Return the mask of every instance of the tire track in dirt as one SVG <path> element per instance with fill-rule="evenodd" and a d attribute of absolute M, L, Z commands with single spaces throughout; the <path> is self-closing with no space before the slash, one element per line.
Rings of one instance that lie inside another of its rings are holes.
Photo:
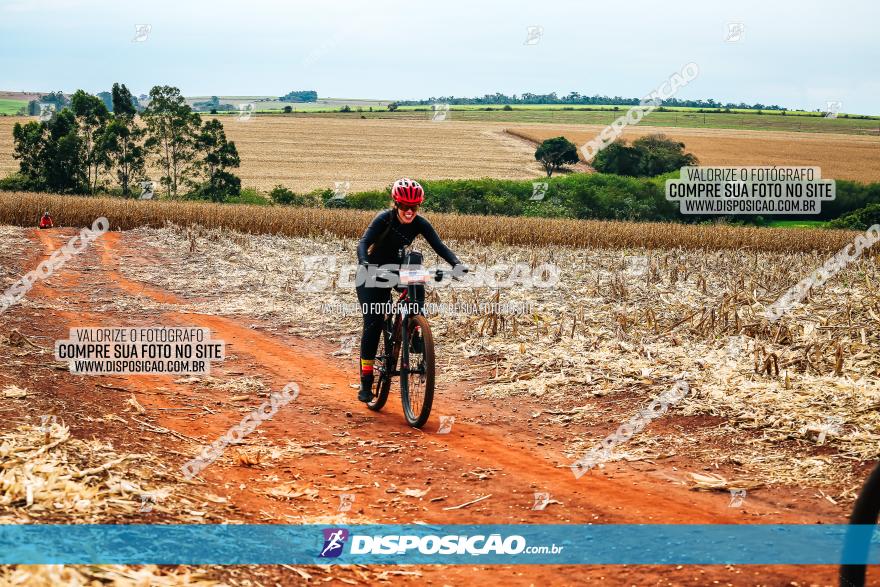
<path fill-rule="evenodd" d="M 324 519 L 335 514 L 335 504 L 322 501 L 284 502 L 266 497 L 257 478 L 275 476 L 282 481 L 296 479 L 324 494 L 335 492 L 327 486 L 357 487 L 354 510 L 366 521 L 410 523 L 417 520 L 433 523 L 750 523 L 756 520 L 737 511 L 719 511 L 717 495 L 693 492 L 637 472 L 625 471 L 606 477 L 589 475 L 577 481 L 553 447 L 535 446 L 534 434 L 518 421 L 512 426 L 476 425 L 458 421 L 484 416 L 488 406 L 464 401 L 459 386 L 440 397 L 425 432 L 407 427 L 394 397 L 382 414 L 370 412 L 356 400 L 350 369 L 328 357 L 332 345 L 259 331 L 242 324 L 238 318 L 164 310 L 157 318 L 88 312 L 57 311 L 59 326 L 117 326 L 137 321 L 162 326 L 198 326 L 211 328 L 212 338 L 226 341 L 228 358 L 223 368 L 268 378 L 274 391 L 293 380 L 301 387 L 300 397 L 259 428 L 259 442 L 281 444 L 290 438 L 303 446 L 323 446 L 330 440 L 334 448 L 254 468 L 213 465 L 204 471 L 205 492 L 230 496 L 238 510 L 285 523 Z M 144 296 L 168 305 L 186 303 L 175 294 L 124 277 L 118 266 L 124 253 L 130 253 L 122 233 L 107 233 L 92 245 L 104 284 L 79 272 L 78 265 L 62 269 L 49 287 L 36 283 L 31 295 L 56 300 L 65 292 L 65 300 L 77 304 L 89 303 L 88 293 L 110 285 L 121 295 Z M 178 408 L 189 401 L 204 402 L 188 386 L 176 384 L 177 376 L 137 376 L 111 379 L 124 382 L 146 409 Z M 193 420 L 159 411 L 155 422 L 182 435 L 212 442 L 240 420 L 242 413 L 224 408 Z M 781 514 L 773 507 L 755 502 L 749 512 L 767 522 L 812 523 L 817 516 L 803 510 Z M 560 580 L 561 567 L 517 567 L 523 583 L 551 584 Z M 566 583 L 616 572 L 613 567 L 565 568 Z M 431 489 L 424 500 L 391 501 L 401 493 L 388 493 L 390 486 Z M 546 491 L 563 504 L 538 512 L 531 510 L 533 491 Z M 803 568 L 764 567 L 760 576 L 780 579 L 804 577 Z M 451 434 L 436 435 L 436 413 L 453 412 L 457 421 Z M 48 256 L 57 247 L 47 231 L 30 235 Z M 639 576 L 654 582 L 663 576 L 647 568 L 643 574 L 631 567 L 624 583 L 633 585 Z M 445 511 L 441 507 L 465 502 L 485 493 L 492 497 L 466 509 Z M 463 567 L 424 572 L 442 578 L 470 576 Z M 388 445 L 403 446 L 399 451 L 365 455 Z M 831 578 L 831 573 L 810 569 L 812 580 Z M 719 571 L 718 580 L 731 580 L 729 573 Z M 443 494 L 447 499 L 437 503 L 427 501 Z M 504 573 L 504 568 L 495 568 L 484 573 Z"/>
<path fill-rule="evenodd" d="M 412 431 L 405 423 L 399 406 L 390 397 L 389 408 L 378 414 L 368 411 L 356 401 L 354 390 L 349 387 L 351 375 L 330 364 L 325 353 L 316 353 L 305 345 L 286 342 L 239 324 L 234 319 L 202 314 L 182 314 L 166 312 L 162 316 L 161 325 L 210 327 L 213 338 L 224 340 L 232 352 L 250 357 L 253 368 L 271 373 L 276 384 L 297 381 L 302 389 L 299 401 L 306 400 L 305 405 L 329 406 L 336 414 L 344 414 L 346 410 L 362 410 L 375 425 L 370 428 L 405 432 Z M 631 522 L 642 520 L 644 515 L 665 515 L 668 522 L 689 521 L 693 523 L 737 523 L 739 516 L 710 514 L 694 510 L 694 499 L 703 495 L 687 492 L 687 503 L 668 502 L 670 496 L 648 491 L 640 497 L 649 500 L 666 500 L 661 512 L 646 509 L 626 497 L 622 484 L 606 481 L 612 485 L 609 492 L 589 476 L 577 482 L 567 467 L 549 466 L 542 461 L 551 456 L 544 451 L 540 460 L 526 458 L 521 449 L 513 449 L 510 445 L 511 438 L 498 437 L 481 427 L 468 424 L 455 424 L 455 434 L 443 435 L 413 431 L 418 436 L 432 439 L 463 461 L 485 468 L 501 467 L 530 483 L 539 480 L 552 485 L 554 498 L 570 500 L 583 489 L 589 488 L 593 495 L 584 510 L 603 511 L 616 521 L 620 517 L 611 508 L 626 505 Z M 111 279 L 122 290 L 149 296 L 166 303 L 182 303 L 174 295 L 149 288 L 127 279 L 112 268 Z M 116 264 L 115 252 L 119 249 L 119 233 L 113 233 L 101 243 L 102 266 L 113 268 Z M 463 511 L 455 516 L 469 518 Z M 329 385 L 331 389 L 321 389 L 321 385 Z M 595 498 L 602 494 L 601 502 Z M 463 435 L 465 442 L 458 441 Z M 576 487 L 583 482 L 584 488 Z"/>

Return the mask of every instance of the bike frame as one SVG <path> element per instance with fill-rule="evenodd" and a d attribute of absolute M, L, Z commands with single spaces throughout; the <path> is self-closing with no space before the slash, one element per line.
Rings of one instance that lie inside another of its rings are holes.
<path fill-rule="evenodd" d="M 409 365 L 405 364 L 404 357 L 409 355 L 403 350 L 409 348 L 410 339 L 409 328 L 410 316 L 417 314 L 424 314 L 423 301 L 425 297 L 425 283 L 408 283 L 403 287 L 400 295 L 395 303 L 396 312 L 386 317 L 385 324 L 386 348 L 390 348 L 388 343 L 393 343 L 395 333 L 400 333 L 401 351 L 399 355 L 400 365 L 399 369 L 395 358 L 395 364 L 389 373 L 389 377 L 399 376 L 403 373 L 409 374 Z M 422 261 L 422 254 L 408 248 L 401 250 L 401 259 L 407 259 L 406 263 L 421 265 Z M 414 307 L 414 311 L 410 311 L 410 307 Z M 397 286 L 395 290 L 401 291 Z"/>
<path fill-rule="evenodd" d="M 456 273 L 438 269 L 427 271 L 423 265 L 423 256 L 416 251 L 402 252 L 400 257 L 405 260 L 405 272 L 402 265 L 396 272 L 401 281 L 388 285 L 401 293 L 383 318 L 381 338 L 382 352 L 374 366 L 380 371 L 372 398 L 367 407 L 374 411 L 380 411 L 386 402 L 394 376 L 399 376 L 401 398 L 406 419 L 411 426 L 421 428 L 429 417 L 435 394 L 436 368 L 435 350 L 432 332 L 425 311 L 426 287 L 431 280 L 439 282 L 449 273 L 456 280 Z"/>
<path fill-rule="evenodd" d="M 386 317 L 385 324 L 386 348 L 389 348 L 386 343 L 393 343 L 395 333 L 400 333 L 401 352 L 398 358 L 401 362 L 399 368 L 396 361 L 389 375 L 390 377 L 399 376 L 403 373 L 410 374 L 409 365 L 405 363 L 403 357 L 409 353 L 403 353 L 403 349 L 409 349 L 409 323 L 412 315 L 423 314 L 423 304 L 420 300 L 424 298 L 424 284 L 408 284 L 394 304 L 400 311 Z M 410 304 L 415 304 L 415 312 L 409 312 Z"/>

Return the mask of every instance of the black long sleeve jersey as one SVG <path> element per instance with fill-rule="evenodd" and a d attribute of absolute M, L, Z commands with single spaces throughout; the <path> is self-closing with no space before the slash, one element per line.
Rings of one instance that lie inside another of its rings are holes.
<path fill-rule="evenodd" d="M 418 235 L 422 235 L 437 254 L 453 267 L 461 263 L 453 252 L 444 244 L 428 220 L 418 214 L 410 224 L 402 224 L 399 220 L 396 209 L 389 209 L 378 214 L 369 225 L 358 244 L 357 254 L 359 263 L 383 264 L 400 263 L 399 255 L 401 248 L 410 245 Z M 387 232 L 381 242 L 377 242 L 388 228 Z M 370 245 L 374 245 L 372 251 L 368 252 Z"/>

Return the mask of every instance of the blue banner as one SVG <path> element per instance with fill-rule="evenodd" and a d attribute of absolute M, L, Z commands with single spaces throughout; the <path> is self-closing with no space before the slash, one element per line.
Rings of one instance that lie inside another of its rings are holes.
<path fill-rule="evenodd" d="M 880 540 L 875 535 L 876 526 L 816 525 L 340 525 L 0 525 L 0 564 L 388 564 L 566 564 L 712 565 L 729 564 L 794 565 L 803 564 L 880 564 Z"/>

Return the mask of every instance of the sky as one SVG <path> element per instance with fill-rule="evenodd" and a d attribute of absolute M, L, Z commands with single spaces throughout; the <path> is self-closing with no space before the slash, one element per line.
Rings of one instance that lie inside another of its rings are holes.
<path fill-rule="evenodd" d="M 791 108 L 826 110 L 828 102 L 838 102 L 840 112 L 880 115 L 880 3 L 875 0 L 729 2 L 522 0 L 421 1 L 417 0 L 318 1 L 221 0 L 0 0 L 0 91 L 107 91 L 115 81 L 124 83 L 136 94 L 147 93 L 153 85 L 175 85 L 186 95 L 282 95 L 292 90 L 316 90 L 321 98 L 416 99 L 437 96 L 481 96 L 488 93 L 578 93 L 643 97 L 691 61 L 699 66 L 699 75 L 675 95 L 681 98 L 711 98 L 723 102 L 776 104 Z M 149 32 L 136 42 L 136 25 L 149 25 Z M 528 27 L 540 27 L 541 34 L 527 43 Z"/>

